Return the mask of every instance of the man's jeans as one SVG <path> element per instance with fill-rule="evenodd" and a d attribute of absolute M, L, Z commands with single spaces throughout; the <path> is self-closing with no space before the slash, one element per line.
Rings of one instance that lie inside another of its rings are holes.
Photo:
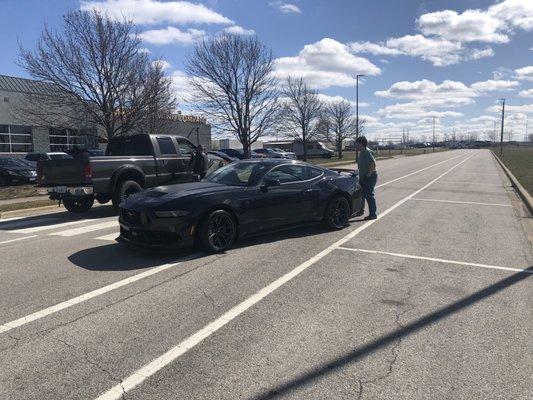
<path fill-rule="evenodd" d="M 365 177 L 360 177 L 360 183 L 362 190 L 362 198 L 361 211 L 364 211 L 365 201 L 368 203 L 369 209 L 369 216 L 376 216 L 377 209 L 376 208 L 376 202 L 374 193 L 374 189 L 377 181 L 377 173 L 373 173 L 372 175 Z"/>

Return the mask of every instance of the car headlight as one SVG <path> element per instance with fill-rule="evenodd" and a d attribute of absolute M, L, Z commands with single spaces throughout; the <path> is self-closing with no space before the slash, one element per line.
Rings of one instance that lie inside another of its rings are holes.
<path fill-rule="evenodd" d="M 190 214 L 190 211 L 184 210 L 176 210 L 172 211 L 155 211 L 154 214 L 159 218 L 169 218 L 182 217 L 187 215 Z"/>

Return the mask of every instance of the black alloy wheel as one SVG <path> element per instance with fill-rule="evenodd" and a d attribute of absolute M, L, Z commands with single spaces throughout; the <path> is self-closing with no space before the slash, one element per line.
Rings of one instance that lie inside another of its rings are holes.
<path fill-rule="evenodd" d="M 199 234 L 202 246 L 204 249 L 210 252 L 221 252 L 230 248 L 233 244 L 237 235 L 237 226 L 234 217 L 228 212 L 224 210 L 215 210 L 209 214 L 202 224 Z"/>
<path fill-rule="evenodd" d="M 326 211 L 324 219 L 325 224 L 331 229 L 335 230 L 339 230 L 347 226 L 349 221 L 350 213 L 350 206 L 346 198 L 341 195 L 337 195 L 330 200 L 326 208 Z"/>

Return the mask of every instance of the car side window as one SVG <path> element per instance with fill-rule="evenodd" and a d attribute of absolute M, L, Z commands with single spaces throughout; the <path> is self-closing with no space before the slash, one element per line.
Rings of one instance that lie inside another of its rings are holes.
<path fill-rule="evenodd" d="M 168 155 L 177 154 L 177 152 L 174 146 L 170 137 L 158 137 L 157 140 L 162 155 Z"/>
<path fill-rule="evenodd" d="M 195 148 L 191 143 L 186 140 L 182 139 L 177 139 L 179 153 L 183 156 L 189 155 L 195 152 Z"/>
<path fill-rule="evenodd" d="M 317 168 L 310 167 L 306 167 L 307 171 L 307 179 L 313 179 L 323 174 L 323 172 L 321 169 Z"/>
<path fill-rule="evenodd" d="M 302 166 L 298 165 L 283 165 L 272 170 L 265 175 L 264 179 L 278 180 L 282 183 L 292 183 L 306 180 L 306 168 Z"/>

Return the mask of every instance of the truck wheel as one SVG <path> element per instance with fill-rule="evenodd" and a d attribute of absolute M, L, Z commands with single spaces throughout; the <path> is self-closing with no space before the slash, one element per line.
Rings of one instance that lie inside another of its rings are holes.
<path fill-rule="evenodd" d="M 113 207 L 118 210 L 119 204 L 125 200 L 132 195 L 142 190 L 142 188 L 136 181 L 128 180 L 118 184 L 112 199 Z"/>
<path fill-rule="evenodd" d="M 65 207 L 69 212 L 78 213 L 86 212 L 90 210 L 94 203 L 94 199 L 91 195 L 91 197 L 87 197 L 76 199 L 63 199 L 63 203 Z"/>

